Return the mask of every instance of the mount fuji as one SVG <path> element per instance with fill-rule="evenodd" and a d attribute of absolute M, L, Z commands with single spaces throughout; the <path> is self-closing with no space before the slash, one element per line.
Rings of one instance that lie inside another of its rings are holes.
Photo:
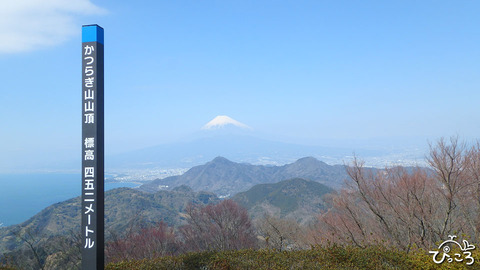
<path fill-rule="evenodd" d="M 231 117 L 223 115 L 219 115 L 209 122 L 202 127 L 203 130 L 208 130 L 215 129 L 224 128 L 228 126 L 232 126 L 237 127 L 243 129 L 251 129 L 249 130 L 253 129 L 247 125 L 236 120 L 231 118 Z"/>

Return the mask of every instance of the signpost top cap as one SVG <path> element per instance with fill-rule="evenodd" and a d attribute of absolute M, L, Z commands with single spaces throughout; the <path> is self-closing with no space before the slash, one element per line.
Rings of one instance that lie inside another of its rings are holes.
<path fill-rule="evenodd" d="M 82 28 L 82 42 L 97 42 L 103 44 L 104 44 L 104 29 L 101 27 L 95 24 L 91 25 L 83 25 Z"/>

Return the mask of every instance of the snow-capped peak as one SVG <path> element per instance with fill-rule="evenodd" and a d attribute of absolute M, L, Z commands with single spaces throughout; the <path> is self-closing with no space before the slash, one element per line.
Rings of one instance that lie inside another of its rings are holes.
<path fill-rule="evenodd" d="M 212 120 L 203 126 L 202 129 L 213 129 L 220 128 L 227 125 L 231 125 L 245 129 L 250 129 L 252 128 L 247 125 L 242 123 L 227 116 L 223 115 L 218 115 L 220 116 L 217 116 Z"/>

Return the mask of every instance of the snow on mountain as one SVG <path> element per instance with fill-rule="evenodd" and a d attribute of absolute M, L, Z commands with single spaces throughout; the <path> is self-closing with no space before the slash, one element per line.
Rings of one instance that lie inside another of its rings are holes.
<path fill-rule="evenodd" d="M 231 117 L 223 115 L 218 115 L 220 116 L 217 116 L 212 120 L 203 126 L 202 129 L 215 129 L 223 127 L 229 125 L 231 125 L 245 129 L 253 129 L 247 125 L 236 120 L 231 118 Z"/>

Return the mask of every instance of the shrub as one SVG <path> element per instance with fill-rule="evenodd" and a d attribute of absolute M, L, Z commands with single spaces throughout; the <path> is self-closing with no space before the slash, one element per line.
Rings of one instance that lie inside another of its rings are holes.
<path fill-rule="evenodd" d="M 173 257 L 169 256 L 148 260 L 127 261 L 108 265 L 106 269 L 111 270 L 144 269 L 182 269 L 234 270 L 251 269 L 260 270 L 323 269 L 395 269 L 402 270 L 417 269 L 421 270 L 440 269 L 480 269 L 480 252 L 474 251 L 473 256 L 476 260 L 475 264 L 469 266 L 461 262 L 444 263 L 440 265 L 434 263 L 430 254 L 426 251 L 419 249 L 407 253 L 403 251 L 382 246 L 369 246 L 365 248 L 337 245 L 333 244 L 325 247 L 316 246 L 308 250 L 293 251 L 259 250 L 248 250 L 190 253 Z"/>

